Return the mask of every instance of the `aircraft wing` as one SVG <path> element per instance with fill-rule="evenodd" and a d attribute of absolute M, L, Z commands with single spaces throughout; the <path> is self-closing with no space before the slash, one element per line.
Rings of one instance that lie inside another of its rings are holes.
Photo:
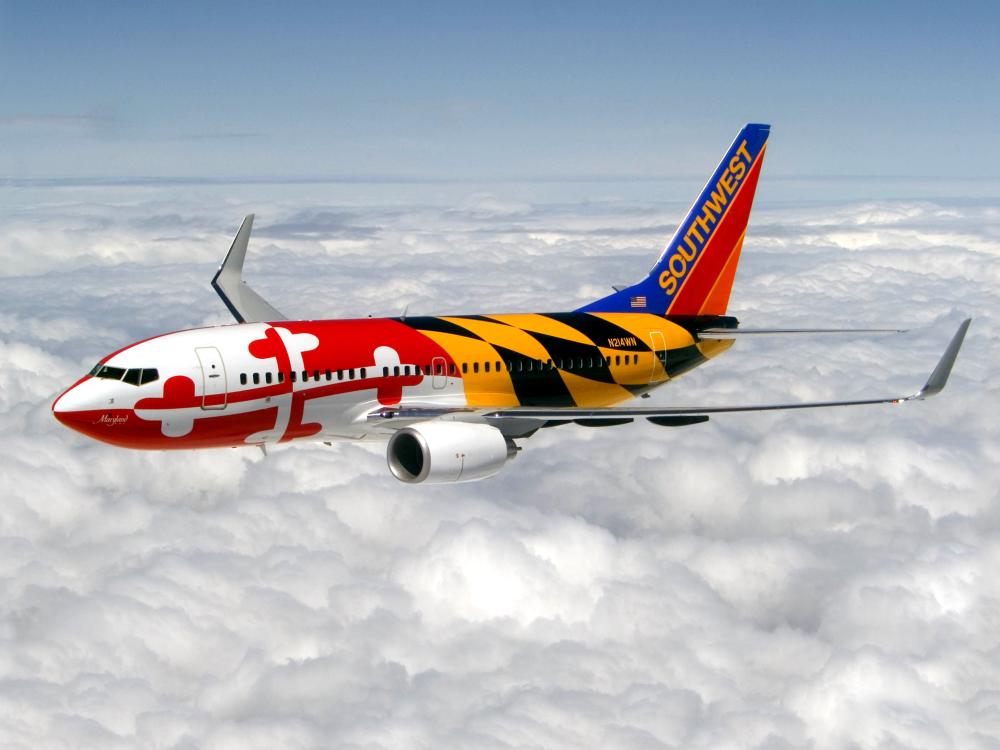
<path fill-rule="evenodd" d="M 803 328 L 748 329 L 742 328 L 708 328 L 697 331 L 697 336 L 701 339 L 731 339 L 744 336 L 804 335 L 847 334 L 871 334 L 894 333 L 905 333 L 908 329 L 874 329 L 870 328 L 856 329 L 825 329 Z"/>
<path fill-rule="evenodd" d="M 717 406 L 610 407 L 606 408 L 554 407 L 512 407 L 496 409 L 456 409 L 409 406 L 383 408 L 369 415 L 368 421 L 384 423 L 395 418 L 406 420 L 437 418 L 464 412 L 484 419 L 502 429 L 506 420 L 522 423 L 525 427 L 534 422 L 536 427 L 548 422 L 572 421 L 591 426 L 619 424 L 641 417 L 661 426 L 678 426 L 706 421 L 712 414 L 787 410 L 903 402 L 926 399 L 939 393 L 945 386 L 971 321 L 971 317 L 960 325 L 923 387 L 909 395 L 849 400 L 767 404 Z"/>
<path fill-rule="evenodd" d="M 210 283 L 239 323 L 286 320 L 287 318 L 272 306 L 242 280 L 242 271 L 254 217 L 251 213 L 244 220 L 223 263 Z"/>

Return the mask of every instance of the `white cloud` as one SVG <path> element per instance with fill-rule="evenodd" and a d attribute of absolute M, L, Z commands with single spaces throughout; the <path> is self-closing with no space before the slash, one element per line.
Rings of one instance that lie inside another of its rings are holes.
<path fill-rule="evenodd" d="M 928 403 L 811 413 L 719 416 L 706 425 L 671 430 L 643 424 L 605 430 L 563 427 L 539 432 L 499 478 L 472 486 L 406 487 L 391 479 L 377 446 L 302 446 L 271 452 L 130 453 L 95 444 L 62 429 L 48 413 L 51 399 L 102 355 L 132 340 L 166 330 L 228 320 L 207 284 L 244 212 L 259 211 L 247 276 L 276 306 L 291 314 L 435 313 L 569 308 L 645 271 L 685 206 L 638 205 L 632 201 L 552 202 L 512 187 L 457 196 L 394 193 L 390 186 L 27 188 L 4 196 L 5 232 L 0 241 L 0 429 L 6 437 L 0 468 L 0 742 L 6 746 L 235 747 L 990 747 L 1000 738 L 997 715 L 1000 493 L 996 320 L 1000 214 L 987 203 L 925 200 L 758 205 L 732 304 L 746 325 L 915 325 L 918 331 L 898 337 L 741 341 L 732 351 L 656 395 L 663 403 L 725 402 L 900 392 L 917 388 L 963 315 L 976 316 L 948 391 Z"/>

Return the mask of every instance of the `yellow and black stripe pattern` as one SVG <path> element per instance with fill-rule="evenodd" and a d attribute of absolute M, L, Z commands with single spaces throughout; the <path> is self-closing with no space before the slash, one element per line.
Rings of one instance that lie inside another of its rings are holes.
<path fill-rule="evenodd" d="M 641 313 L 551 313 L 432 317 L 408 317 L 399 321 L 428 337 L 446 351 L 456 363 L 461 363 L 467 403 L 475 407 L 534 406 L 565 406 L 598 407 L 619 404 L 705 362 L 731 345 L 729 340 L 697 341 L 689 329 L 660 315 Z"/>

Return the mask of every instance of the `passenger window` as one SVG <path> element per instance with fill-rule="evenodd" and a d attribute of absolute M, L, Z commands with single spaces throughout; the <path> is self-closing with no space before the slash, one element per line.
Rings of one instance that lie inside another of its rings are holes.
<path fill-rule="evenodd" d="M 473 363 L 473 373 L 475 374 L 479 372 L 479 363 L 478 361 Z"/>
<path fill-rule="evenodd" d="M 497 361 L 496 363 L 495 361 L 495 368 L 496 372 L 500 372 L 502 368 L 501 362 Z"/>
<path fill-rule="evenodd" d="M 296 383 L 297 381 L 297 374 L 295 371 L 291 371 L 289 375 L 290 375 L 290 382 L 292 383 Z"/>
<path fill-rule="evenodd" d="M 366 368 L 361 368 L 360 371 L 360 378 L 362 379 L 366 379 L 367 375 L 366 374 Z"/>
<path fill-rule="evenodd" d="M 523 371 L 523 361 L 519 359 L 515 361 L 516 369 L 516 371 L 519 372 Z"/>
<path fill-rule="evenodd" d="M 398 365 L 393 367 L 393 374 L 398 377 L 400 374 L 400 368 Z"/>
<path fill-rule="evenodd" d="M 389 373 L 389 368 L 385 366 L 384 366 L 382 371 L 383 377 L 388 377 Z"/>
<path fill-rule="evenodd" d="M 339 369 L 337 371 L 337 380 L 339 381 L 343 380 L 344 376 L 344 371 Z"/>
<path fill-rule="evenodd" d="M 484 372 L 489 373 L 490 371 L 490 362 L 488 361 L 484 363 Z"/>
<path fill-rule="evenodd" d="M 462 373 L 467 375 L 468 371 L 468 363 L 463 361 L 462 366 Z"/>
<path fill-rule="evenodd" d="M 279 383 L 283 383 L 285 379 L 285 375 L 283 371 L 279 371 L 277 375 L 277 382 Z"/>
<path fill-rule="evenodd" d="M 265 375 L 265 380 L 266 384 L 271 384 L 272 382 L 272 373 L 270 372 L 266 372 Z"/>
<path fill-rule="evenodd" d="M 458 373 L 457 372 L 456 364 L 452 363 L 449 365 L 450 375 L 454 376 Z"/>
<path fill-rule="evenodd" d="M 615 364 L 616 366 L 620 366 L 621 362 L 621 356 L 619 355 L 615 355 Z"/>
<path fill-rule="evenodd" d="M 403 368 L 403 372 L 404 376 L 409 376 L 410 374 L 410 366 L 406 364 Z"/>
<path fill-rule="evenodd" d="M 349 379 L 353 380 L 355 377 L 355 370 L 352 368 L 348 370 L 348 375 Z"/>
<path fill-rule="evenodd" d="M 332 371 L 329 369 L 327 369 L 325 375 L 326 373 L 326 379 L 328 382 L 332 380 Z"/>
<path fill-rule="evenodd" d="M 252 376 L 253 384 L 256 385 L 260 383 L 260 377 L 259 373 L 254 372 Z"/>
<path fill-rule="evenodd" d="M 240 384 L 245 386 L 247 383 L 247 377 L 246 373 L 241 373 L 240 376 Z"/>
<path fill-rule="evenodd" d="M 313 378 L 316 382 L 320 381 L 321 377 L 321 374 L 319 370 L 314 370 L 313 374 Z"/>

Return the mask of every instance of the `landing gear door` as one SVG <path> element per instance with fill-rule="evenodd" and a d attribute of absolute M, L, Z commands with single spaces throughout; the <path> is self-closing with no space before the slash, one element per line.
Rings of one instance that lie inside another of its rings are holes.
<path fill-rule="evenodd" d="M 661 331 L 650 331 L 650 342 L 653 352 L 649 382 L 661 382 L 664 378 L 665 374 L 666 356 L 666 345 L 664 337 Z"/>
<path fill-rule="evenodd" d="M 218 410 L 225 409 L 227 402 L 227 380 L 224 364 L 219 350 L 214 347 L 197 347 L 195 351 L 201 367 L 202 375 L 202 408 L 206 410 Z"/>
<path fill-rule="evenodd" d="M 435 389 L 444 389 L 446 382 L 446 360 L 442 357 L 434 357 L 431 362 L 432 372 L 432 387 Z"/>

